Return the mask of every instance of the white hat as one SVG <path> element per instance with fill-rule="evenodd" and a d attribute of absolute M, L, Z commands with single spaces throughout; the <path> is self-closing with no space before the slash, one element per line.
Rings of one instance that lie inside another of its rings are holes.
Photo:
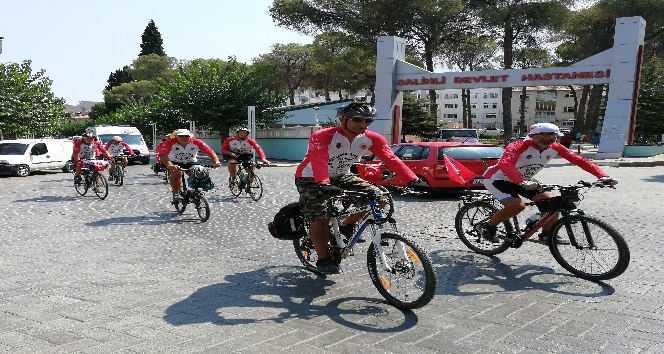
<path fill-rule="evenodd" d="M 560 136 L 561 135 L 559 127 L 554 124 L 550 123 L 538 123 L 531 125 L 529 129 L 529 135 L 533 134 L 546 133 L 555 133 Z"/>
<path fill-rule="evenodd" d="M 193 135 L 189 130 L 185 129 L 178 129 L 174 131 L 174 135 L 177 136 L 193 136 Z"/>

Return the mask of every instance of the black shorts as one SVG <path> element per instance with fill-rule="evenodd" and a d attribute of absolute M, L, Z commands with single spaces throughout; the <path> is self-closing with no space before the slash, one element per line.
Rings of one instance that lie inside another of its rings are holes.
<path fill-rule="evenodd" d="M 514 198 L 520 198 L 520 196 L 524 197 L 530 200 L 535 196 L 540 193 L 538 190 L 527 190 L 515 183 L 510 181 L 500 180 L 495 180 L 493 181 L 487 180 L 484 181 L 486 189 L 490 192 L 501 202 Z"/>
<path fill-rule="evenodd" d="M 188 169 L 195 165 L 199 165 L 199 163 L 188 163 L 172 162 L 172 164 L 180 167 L 186 171 L 184 171 L 188 176 L 189 172 Z"/>
<path fill-rule="evenodd" d="M 227 154 L 223 154 L 224 158 L 228 161 L 234 163 L 240 163 L 250 161 L 253 159 L 253 154 L 237 154 L 236 153 L 237 157 L 232 157 Z"/>

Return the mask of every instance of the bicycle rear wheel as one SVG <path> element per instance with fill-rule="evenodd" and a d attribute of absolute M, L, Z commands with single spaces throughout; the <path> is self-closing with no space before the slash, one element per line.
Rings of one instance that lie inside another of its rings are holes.
<path fill-rule="evenodd" d="M 262 183 L 258 175 L 252 173 L 249 180 L 250 182 L 248 186 L 246 187 L 246 191 L 254 201 L 257 201 L 262 197 L 263 191 Z"/>
<path fill-rule="evenodd" d="M 549 237 L 549 248 L 555 260 L 565 269 L 580 278 L 594 281 L 612 279 L 622 274 L 628 267 L 630 260 L 630 252 L 627 244 L 621 234 L 603 221 L 596 218 L 584 215 L 572 215 L 568 219 L 563 218 L 556 222 Z M 568 229 L 565 224 L 566 220 L 570 224 Z M 571 241 L 569 242 L 560 242 L 559 239 Z"/>
<path fill-rule="evenodd" d="M 108 183 L 106 177 L 102 174 L 98 172 L 95 172 L 92 177 L 93 178 L 92 183 L 92 189 L 99 199 L 103 200 L 107 197 L 108 193 Z"/>
<path fill-rule="evenodd" d="M 318 256 L 316 252 L 312 241 L 309 235 L 306 236 L 299 239 L 293 240 L 294 249 L 297 256 L 300 261 L 308 270 L 312 271 L 317 272 L 316 261 L 318 260 Z"/>
<path fill-rule="evenodd" d="M 413 309 L 425 306 L 434 297 L 437 281 L 431 260 L 426 252 L 413 241 L 401 235 L 393 233 L 381 233 L 382 240 L 381 245 L 371 244 L 367 256 L 367 265 L 372 282 L 383 297 L 391 304 L 398 308 Z M 391 270 L 386 269 L 377 258 L 378 253 L 375 247 L 381 247 L 386 256 L 387 264 Z"/>
<path fill-rule="evenodd" d="M 502 238 L 499 243 L 494 243 L 481 237 L 481 227 L 498 209 L 489 203 L 477 201 L 462 206 L 457 213 L 455 217 L 455 228 L 460 239 L 467 247 L 476 253 L 489 256 L 498 254 L 503 252 L 509 248 L 509 244 Z M 503 236 L 512 233 L 513 229 L 512 225 L 509 221 L 505 221 L 500 225 L 498 225 L 497 236 Z"/>
<path fill-rule="evenodd" d="M 208 220 L 210 216 L 210 208 L 208 200 L 202 192 L 198 192 L 194 198 L 194 204 L 196 208 L 198 215 L 202 222 L 204 222 Z"/>
<path fill-rule="evenodd" d="M 238 176 L 237 175 L 236 179 L 231 179 L 233 178 L 229 177 L 229 187 L 231 194 L 235 197 L 239 196 L 241 192 L 241 190 L 239 186 L 240 181 L 240 177 Z"/>

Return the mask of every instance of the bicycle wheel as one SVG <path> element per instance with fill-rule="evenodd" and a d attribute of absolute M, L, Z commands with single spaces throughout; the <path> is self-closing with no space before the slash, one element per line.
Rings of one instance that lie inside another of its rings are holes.
<path fill-rule="evenodd" d="M 258 175 L 254 174 L 252 174 L 250 178 L 250 182 L 246 187 L 246 191 L 254 201 L 257 201 L 262 197 L 263 191 L 262 183 Z"/>
<path fill-rule="evenodd" d="M 376 185 L 381 191 L 386 193 L 380 200 L 386 204 L 383 208 L 383 212 L 387 218 L 392 217 L 392 216 L 394 212 L 394 201 L 392 196 L 386 188 L 382 186 Z"/>
<path fill-rule="evenodd" d="M 187 197 L 186 191 L 185 193 L 181 187 L 180 192 L 181 199 L 177 199 L 172 202 L 177 212 L 180 214 L 184 213 L 184 210 L 185 212 L 188 201 L 187 202 L 188 195 Z"/>
<path fill-rule="evenodd" d="M 165 175 L 164 180 L 166 184 L 169 184 L 170 182 L 170 177 L 171 173 L 170 170 L 166 169 L 165 170 Z"/>
<path fill-rule="evenodd" d="M 97 197 L 102 200 L 106 198 L 108 194 L 108 183 L 106 178 L 102 173 L 95 172 L 92 177 L 92 188 Z"/>
<path fill-rule="evenodd" d="M 123 166 L 120 166 L 116 168 L 114 179 L 115 179 L 115 183 L 119 186 L 123 186 L 124 180 L 124 169 L 121 167 Z"/>
<path fill-rule="evenodd" d="M 481 227 L 490 217 L 494 213 L 499 209 L 489 203 L 477 201 L 462 206 L 457 213 L 455 217 L 455 228 L 459 238 L 467 247 L 476 253 L 489 256 L 498 254 L 503 252 L 509 248 L 509 245 L 502 237 L 499 243 L 494 243 L 481 237 Z M 497 235 L 502 236 L 509 234 L 513 231 L 512 225 L 509 221 L 505 221 L 498 226 Z"/>
<path fill-rule="evenodd" d="M 197 210 L 198 215 L 202 222 L 204 222 L 208 220 L 210 216 L 210 208 L 208 200 L 202 192 L 198 192 L 194 198 L 194 204 Z"/>
<path fill-rule="evenodd" d="M 89 177 L 85 174 L 81 174 L 81 182 L 78 184 L 75 183 L 74 186 L 77 193 L 82 196 L 85 196 L 90 186 L 88 180 Z"/>
<path fill-rule="evenodd" d="M 308 235 L 299 239 L 293 240 L 294 249 L 297 256 L 300 261 L 308 270 L 317 272 L 316 262 L 318 259 L 313 243 L 309 235 Z"/>
<path fill-rule="evenodd" d="M 554 224 L 548 241 L 550 250 L 555 260 L 564 268 L 579 278 L 596 281 L 615 278 L 623 273 L 628 267 L 630 260 L 630 252 L 627 244 L 620 233 L 603 221 L 596 218 L 584 215 L 572 215 L 568 219 L 562 218 Z M 571 223 L 568 229 L 565 224 L 566 219 Z M 558 239 L 570 240 L 570 242 L 559 242 Z"/>
<path fill-rule="evenodd" d="M 422 307 L 429 303 L 435 294 L 437 281 L 431 260 L 426 252 L 418 245 L 410 239 L 398 234 L 386 232 L 381 234 L 382 240 L 381 245 L 371 243 L 367 256 L 367 265 L 372 282 L 380 293 L 389 303 L 398 308 L 413 309 Z M 389 270 L 385 269 L 377 258 L 378 252 L 377 247 L 381 247 L 385 255 Z"/>
<path fill-rule="evenodd" d="M 241 191 L 239 187 L 240 180 L 238 175 L 234 181 L 230 176 L 229 179 L 229 187 L 231 194 L 235 197 L 239 196 L 241 192 Z"/>

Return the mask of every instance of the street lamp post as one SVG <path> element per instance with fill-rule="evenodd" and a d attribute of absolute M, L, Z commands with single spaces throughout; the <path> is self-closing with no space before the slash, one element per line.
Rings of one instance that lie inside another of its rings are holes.
<path fill-rule="evenodd" d="M 156 134 L 157 136 L 157 124 L 153 122 L 149 123 L 152 127 L 153 146 L 152 147 L 154 151 L 156 148 L 157 142 L 156 138 L 157 140 Z"/>
<path fill-rule="evenodd" d="M 315 119 L 315 127 L 320 127 L 319 121 L 318 119 L 318 115 L 319 107 L 317 106 L 315 106 L 313 107 Z"/>
<path fill-rule="evenodd" d="M 2 52 L 2 40 L 5 38 L 0 36 L 0 55 Z"/>

